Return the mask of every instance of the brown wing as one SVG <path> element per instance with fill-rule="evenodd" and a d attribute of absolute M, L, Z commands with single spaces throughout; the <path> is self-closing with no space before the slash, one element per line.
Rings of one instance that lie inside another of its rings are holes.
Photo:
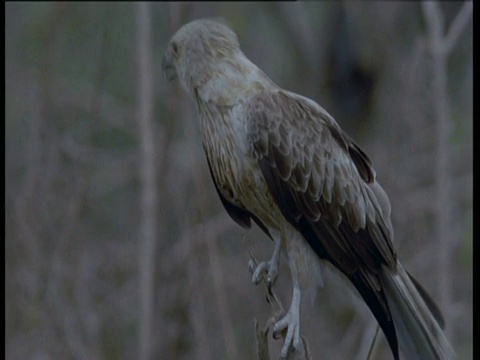
<path fill-rule="evenodd" d="M 396 258 L 391 239 L 391 232 L 371 185 L 375 180 L 375 174 L 368 156 L 345 134 L 331 116 L 320 107 L 309 100 L 296 95 L 280 91 L 273 93 L 262 93 L 252 98 L 247 105 L 247 131 L 253 154 L 258 160 L 262 172 L 271 193 L 287 220 L 300 231 L 319 257 L 328 260 L 346 275 L 354 284 L 378 320 L 390 343 L 393 352 L 399 354 L 394 325 L 377 275 L 381 266 L 395 267 Z"/>
<path fill-rule="evenodd" d="M 271 236 L 266 226 L 254 215 L 245 209 L 235 205 L 226 199 L 222 194 L 219 188 L 213 175 L 211 164 L 207 153 L 207 160 L 210 174 L 214 184 L 215 188 L 220 199 L 225 209 L 231 218 L 238 224 L 244 228 L 247 229 L 251 228 L 251 219 L 253 219 L 256 224 L 271 238 Z"/>

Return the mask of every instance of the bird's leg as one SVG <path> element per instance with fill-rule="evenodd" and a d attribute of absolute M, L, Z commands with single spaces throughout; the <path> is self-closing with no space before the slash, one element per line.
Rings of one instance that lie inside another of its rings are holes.
<path fill-rule="evenodd" d="M 257 284 L 261 282 L 263 273 L 266 272 L 268 289 L 269 288 L 270 290 L 278 275 L 279 262 L 282 244 L 282 237 L 278 235 L 272 235 L 275 245 L 274 250 L 270 260 L 260 262 L 253 272 L 252 279 L 253 284 Z"/>
<path fill-rule="evenodd" d="M 286 330 L 285 341 L 281 351 L 281 357 L 282 359 L 287 357 L 289 351 L 297 349 L 300 344 L 300 307 L 301 291 L 297 276 L 292 273 L 293 281 L 293 292 L 291 305 L 286 315 L 273 326 L 273 337 L 278 340 L 279 336 L 279 333 Z"/>

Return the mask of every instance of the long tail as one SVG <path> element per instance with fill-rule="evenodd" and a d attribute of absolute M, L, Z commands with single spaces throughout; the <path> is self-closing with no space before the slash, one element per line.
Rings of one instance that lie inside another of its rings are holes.
<path fill-rule="evenodd" d="M 406 359 L 417 359 L 421 360 L 434 359 L 448 360 L 456 358 L 455 353 L 445 336 L 442 329 L 444 327 L 443 320 L 438 309 L 425 290 L 408 274 L 400 263 L 397 263 L 397 269 L 394 271 L 384 267 L 380 277 L 382 284 L 394 324 L 397 331 L 400 347 Z"/>

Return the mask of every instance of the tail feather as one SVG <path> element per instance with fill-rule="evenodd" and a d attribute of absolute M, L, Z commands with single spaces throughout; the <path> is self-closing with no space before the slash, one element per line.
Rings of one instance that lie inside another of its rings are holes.
<path fill-rule="evenodd" d="M 442 330 L 442 325 L 443 319 L 438 309 L 425 290 L 414 280 L 409 276 L 400 263 L 397 263 L 397 270 L 392 270 L 384 267 L 380 277 L 385 294 L 397 332 L 401 350 L 407 359 L 417 359 L 421 360 L 428 359 L 454 359 L 456 356 L 451 346 L 445 336 Z"/>
<path fill-rule="evenodd" d="M 409 279 L 414 283 L 415 287 L 422 297 L 423 300 L 430 310 L 441 328 L 443 331 L 445 328 L 445 321 L 442 314 L 440 310 L 435 303 L 428 293 L 408 271 L 407 272 Z"/>

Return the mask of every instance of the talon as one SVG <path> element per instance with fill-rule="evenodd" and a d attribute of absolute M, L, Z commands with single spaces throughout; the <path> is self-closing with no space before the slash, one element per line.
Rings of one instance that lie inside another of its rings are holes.
<path fill-rule="evenodd" d="M 298 288 L 294 288 L 294 293 L 291 306 L 289 310 L 285 316 L 274 325 L 272 335 L 277 340 L 280 336 L 281 332 L 286 330 L 285 341 L 281 351 L 281 357 L 286 358 L 289 352 L 293 351 L 299 347 L 300 341 L 300 318 L 299 311 L 300 291 Z"/>
<path fill-rule="evenodd" d="M 290 351 L 294 351 L 298 348 L 300 341 L 299 326 L 299 322 L 298 318 L 295 318 L 295 314 L 289 312 L 284 318 L 275 324 L 272 335 L 276 339 L 280 338 L 280 333 L 286 330 L 287 332 L 285 339 L 284 346 L 282 347 L 281 354 L 282 358 L 286 358 Z"/>
<path fill-rule="evenodd" d="M 281 331 L 273 331 L 272 334 L 273 339 L 277 340 L 281 338 Z"/>
<path fill-rule="evenodd" d="M 280 255 L 282 244 L 281 238 L 274 236 L 275 246 L 272 256 L 270 259 L 271 260 L 260 262 L 253 272 L 252 279 L 252 283 L 256 284 L 260 283 L 263 279 L 263 273 L 266 272 L 266 283 L 269 291 L 271 294 L 271 289 L 275 282 L 278 276 L 278 271 L 279 265 Z M 254 267 L 254 263 L 250 259 L 249 264 L 250 273 Z"/>
<path fill-rule="evenodd" d="M 260 283 L 262 279 L 262 276 L 264 272 L 267 272 L 267 262 L 261 262 L 256 268 L 253 273 L 252 278 L 252 282 L 256 285 Z"/>
<path fill-rule="evenodd" d="M 253 272 L 252 278 L 252 282 L 257 285 L 262 281 L 263 277 L 262 277 L 265 272 L 266 276 L 266 280 L 268 289 L 271 293 L 271 289 L 275 282 L 278 276 L 278 265 L 276 261 L 271 260 L 266 262 L 265 261 L 260 263 Z"/>

